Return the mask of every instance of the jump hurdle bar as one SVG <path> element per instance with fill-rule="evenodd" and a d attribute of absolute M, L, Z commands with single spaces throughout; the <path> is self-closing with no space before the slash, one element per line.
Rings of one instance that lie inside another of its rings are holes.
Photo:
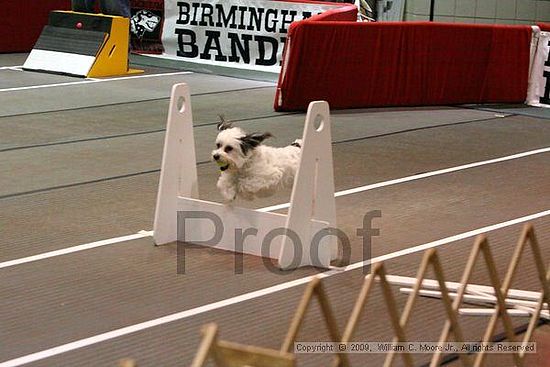
<path fill-rule="evenodd" d="M 336 227 L 333 166 L 329 107 L 327 102 L 319 101 L 310 103 L 305 121 L 301 159 L 294 181 L 288 214 L 265 212 L 199 199 L 192 111 L 189 87 L 184 83 L 173 85 L 171 95 L 155 216 L 153 237 L 157 246 L 177 241 L 205 245 L 234 252 L 251 254 L 275 259 L 280 269 L 291 269 L 310 265 L 327 268 L 333 260 L 337 259 L 338 251 L 336 238 L 330 234 L 330 229 Z M 237 242 L 236 231 L 243 231 L 252 227 L 257 233 L 253 236 L 240 236 Z M 216 230 L 216 218 L 220 219 L 217 224 L 224 226 L 220 237 Z M 178 212 L 180 220 L 178 229 Z M 264 242 L 269 238 L 267 246 Z"/>

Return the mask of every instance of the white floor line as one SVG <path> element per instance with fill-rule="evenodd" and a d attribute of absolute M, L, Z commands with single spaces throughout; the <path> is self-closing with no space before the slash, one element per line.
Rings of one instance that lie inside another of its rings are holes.
<path fill-rule="evenodd" d="M 448 168 L 405 177 L 340 191 L 335 193 L 335 197 L 339 197 L 393 185 L 444 174 L 495 163 L 526 157 L 532 155 L 550 152 L 550 147 L 539 149 L 483 161 Z M 0 263 L 0 269 L 23 264 L 53 257 L 104 246 L 130 240 L 125 238 L 132 236 L 139 236 L 137 238 L 152 236 L 152 231 L 141 231 L 136 234 L 113 238 L 67 248 L 3 262 Z M 289 207 L 289 203 L 284 203 L 257 209 L 262 212 L 268 212 L 283 209 Z"/>
<path fill-rule="evenodd" d="M 152 236 L 152 231 L 149 232 L 145 231 L 140 231 L 139 233 L 113 238 L 97 241 L 94 242 L 57 250 L 39 254 L 32 256 L 16 259 L 0 263 L 0 269 L 14 266 L 49 258 L 68 254 L 114 244 Z"/>
<path fill-rule="evenodd" d="M 172 322 L 188 318 L 211 311 L 268 295 L 308 283 L 313 277 L 318 276 L 324 278 L 345 272 L 358 269 L 368 265 L 437 247 L 460 240 L 469 238 L 480 234 L 514 225 L 550 215 L 550 209 L 541 212 L 484 227 L 406 249 L 352 264 L 342 269 L 333 270 L 283 283 L 216 302 L 197 307 L 187 310 L 137 324 L 132 325 L 65 344 L 0 363 L 0 367 L 15 367 L 47 358 L 133 333 Z"/>
<path fill-rule="evenodd" d="M 550 152 L 550 147 L 546 147 L 544 148 L 538 149 L 501 157 L 488 160 L 480 161 L 458 166 L 443 169 L 404 177 L 354 188 L 340 191 L 335 193 L 335 197 L 339 197 L 371 190 L 384 187 L 408 182 L 426 178 L 455 172 L 481 166 L 527 157 L 528 156 Z M 258 209 L 259 211 L 266 212 L 288 208 L 291 203 L 285 203 Z"/>
<path fill-rule="evenodd" d="M 5 70 L 21 68 L 24 66 L 22 65 L 12 65 L 10 66 L 0 66 L 0 70 Z"/>
<path fill-rule="evenodd" d="M 161 73 L 157 74 L 153 74 L 139 75 L 119 77 L 99 79 L 95 78 L 86 79 L 73 82 L 61 83 L 48 84 L 31 86 L 19 87 L 0 89 L 0 92 L 7 92 L 37 89 L 78 85 L 96 83 L 116 81 L 126 80 L 133 79 L 138 79 L 159 77 L 181 75 L 193 74 L 194 73 L 185 71 L 183 72 Z"/>
<path fill-rule="evenodd" d="M 17 65 L 13 66 L 6 66 L 0 67 L 0 70 L 22 70 L 23 65 Z"/>

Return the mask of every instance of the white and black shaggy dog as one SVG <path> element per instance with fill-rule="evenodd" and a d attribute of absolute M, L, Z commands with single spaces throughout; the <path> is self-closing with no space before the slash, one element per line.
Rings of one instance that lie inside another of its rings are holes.
<path fill-rule="evenodd" d="M 231 201 L 239 197 L 250 200 L 256 197 L 263 197 L 271 195 L 279 189 L 292 185 L 295 174 L 299 163 L 301 151 L 301 140 L 298 139 L 290 145 L 280 148 L 263 145 L 262 141 L 273 136 L 269 133 L 252 133 L 248 134 L 238 127 L 234 127 L 220 115 L 219 132 L 216 139 L 216 149 L 212 151 L 212 159 L 218 164 L 221 174 L 217 182 L 217 186 L 226 201 Z"/>

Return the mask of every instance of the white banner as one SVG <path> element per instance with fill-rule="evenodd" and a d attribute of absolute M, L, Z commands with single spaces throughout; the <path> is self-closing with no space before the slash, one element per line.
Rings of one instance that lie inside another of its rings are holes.
<path fill-rule="evenodd" d="M 330 5 L 261 0 L 185 0 L 183 1 L 165 1 L 165 19 L 162 38 L 165 51 L 163 57 L 196 63 L 272 72 L 279 72 L 282 53 L 287 32 L 291 23 L 331 9 L 337 8 L 343 4 Z"/>
<path fill-rule="evenodd" d="M 550 108 L 550 32 L 533 32 L 534 36 L 538 36 L 538 40 L 536 49 L 532 63 L 529 84 L 527 99 L 526 103 L 531 106 L 544 107 Z"/>

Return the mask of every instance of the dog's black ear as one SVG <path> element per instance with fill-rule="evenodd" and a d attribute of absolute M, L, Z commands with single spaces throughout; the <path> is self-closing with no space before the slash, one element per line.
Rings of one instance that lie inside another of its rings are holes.
<path fill-rule="evenodd" d="M 224 115 L 218 115 L 220 121 L 219 121 L 217 125 L 217 129 L 220 131 L 231 128 L 232 126 L 232 122 L 226 120 Z"/>
<path fill-rule="evenodd" d="M 271 133 L 267 132 L 265 133 L 253 133 L 249 134 L 239 139 L 241 139 L 241 148 L 243 152 L 245 155 L 251 150 L 255 148 L 263 142 L 264 140 L 273 136 Z"/>

